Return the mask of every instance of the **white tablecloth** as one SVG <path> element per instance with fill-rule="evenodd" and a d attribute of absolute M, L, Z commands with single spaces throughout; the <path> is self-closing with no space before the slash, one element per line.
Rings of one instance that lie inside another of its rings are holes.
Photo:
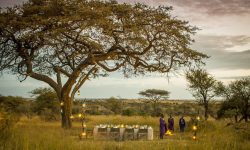
<path fill-rule="evenodd" d="M 153 140 L 153 128 L 148 128 L 147 131 L 148 129 L 147 134 L 147 140 Z M 93 132 L 94 139 L 95 138 L 97 138 L 98 134 L 98 129 L 100 128 L 99 126 L 95 126 Z M 122 139 L 126 128 L 120 128 L 119 132 L 120 130 L 120 140 L 124 140 Z M 136 138 L 139 131 L 138 127 L 137 129 L 136 127 L 134 130 L 134 135 Z M 107 134 L 109 135 L 111 128 L 107 128 Z"/>

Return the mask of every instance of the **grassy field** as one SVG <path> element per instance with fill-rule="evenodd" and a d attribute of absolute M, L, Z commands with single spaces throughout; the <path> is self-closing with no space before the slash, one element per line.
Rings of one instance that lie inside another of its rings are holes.
<path fill-rule="evenodd" d="M 14 127 L 10 129 L 9 136 L 6 140 L 1 140 L 0 149 L 7 150 L 79 150 L 92 150 L 90 149 L 99 150 L 118 150 L 122 149 L 141 150 L 153 149 L 158 150 L 198 150 L 237 150 L 250 149 L 249 132 L 249 123 L 239 124 L 238 128 L 234 125 L 225 127 L 228 122 L 222 121 L 209 120 L 207 123 L 201 123 L 199 132 L 198 133 L 198 140 L 192 140 L 192 132 L 189 125 L 186 132 L 182 134 L 176 130 L 173 136 L 169 136 L 162 140 L 158 139 L 158 122 L 159 118 L 134 116 L 130 117 L 118 116 L 88 116 L 88 120 L 87 124 L 88 128 L 93 128 L 94 125 L 107 123 L 120 124 L 137 124 L 142 125 L 146 124 L 152 126 L 155 132 L 155 136 L 153 141 L 119 141 L 97 140 L 93 140 L 92 138 L 79 140 L 78 136 L 81 130 L 80 122 L 74 122 L 72 130 L 63 130 L 60 126 L 60 122 L 45 122 L 36 117 L 32 119 L 22 118 Z M 178 118 L 174 118 L 176 123 Z M 240 128 L 244 127 L 243 130 Z"/>

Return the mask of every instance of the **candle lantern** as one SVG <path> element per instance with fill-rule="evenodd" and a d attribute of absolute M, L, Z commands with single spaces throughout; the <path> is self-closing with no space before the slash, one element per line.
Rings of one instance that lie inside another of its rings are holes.
<path fill-rule="evenodd" d="M 195 140 L 197 140 L 197 136 L 198 124 L 199 120 L 200 122 L 200 118 L 198 115 L 194 120 L 194 124 L 192 128 L 192 129 L 194 132 L 192 139 Z"/>
<path fill-rule="evenodd" d="M 86 137 L 87 136 L 86 131 L 86 126 L 87 128 L 86 121 L 86 114 L 85 113 L 86 109 L 86 105 L 84 102 L 82 105 L 82 112 L 78 115 L 81 119 L 82 127 L 81 138 Z"/>

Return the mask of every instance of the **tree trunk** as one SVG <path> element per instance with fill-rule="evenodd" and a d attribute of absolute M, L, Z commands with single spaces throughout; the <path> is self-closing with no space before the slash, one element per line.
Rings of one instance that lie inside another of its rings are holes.
<path fill-rule="evenodd" d="M 61 122 L 62 120 L 61 124 L 62 128 L 67 129 L 71 128 L 72 126 L 71 118 L 70 117 L 72 113 L 72 102 L 70 98 L 68 97 L 62 99 L 63 105 L 61 107 L 61 114 L 62 118 Z"/>
<path fill-rule="evenodd" d="M 205 112 L 204 117 L 205 115 L 205 120 L 209 119 L 208 118 L 208 104 L 205 103 L 204 106 Z"/>
<path fill-rule="evenodd" d="M 235 119 L 235 123 L 239 122 L 238 121 L 238 115 L 235 115 L 234 117 Z"/>
<path fill-rule="evenodd" d="M 244 118 L 245 122 L 248 122 L 248 114 L 246 114 L 248 113 L 244 114 Z"/>

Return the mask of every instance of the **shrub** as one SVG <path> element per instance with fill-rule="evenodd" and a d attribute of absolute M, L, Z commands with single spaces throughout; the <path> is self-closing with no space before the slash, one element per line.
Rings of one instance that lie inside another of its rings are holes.
<path fill-rule="evenodd" d="M 136 115 L 136 111 L 135 110 L 131 108 L 128 108 L 122 111 L 122 115 L 127 116 L 131 116 Z"/>

